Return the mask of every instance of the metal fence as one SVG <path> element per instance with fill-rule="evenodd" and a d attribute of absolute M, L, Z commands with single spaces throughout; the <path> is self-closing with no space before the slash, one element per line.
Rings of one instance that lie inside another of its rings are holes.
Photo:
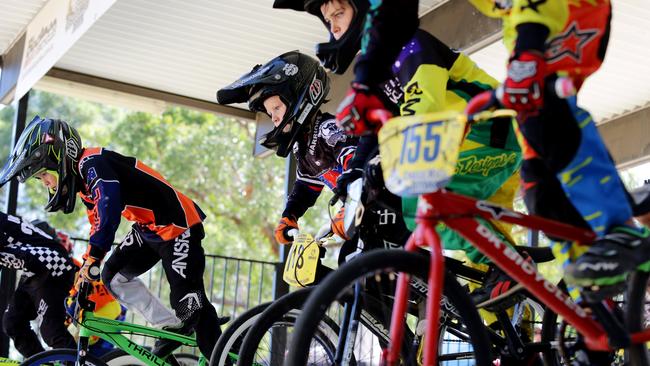
<path fill-rule="evenodd" d="M 214 306 L 219 316 L 229 316 L 233 320 L 247 310 L 261 303 L 274 300 L 274 296 L 281 296 L 287 292 L 277 291 L 274 282 L 276 275 L 282 271 L 281 263 L 215 255 L 206 255 L 204 282 L 207 296 Z M 140 277 L 154 294 L 169 306 L 169 285 L 164 275 L 164 270 L 159 263 Z M 365 327 L 361 326 L 356 343 L 364 346 L 363 353 L 373 355 L 366 362 L 371 365 L 379 364 L 381 351 L 375 337 Z M 470 349 L 470 345 L 452 337 L 445 337 L 441 345 L 444 352 L 462 352 Z M 341 309 L 335 304 L 328 314 L 335 322 L 340 323 L 342 314 Z M 127 312 L 127 321 L 139 324 L 145 324 L 144 319 L 138 314 L 134 312 Z M 149 346 L 153 345 L 153 340 L 135 336 L 134 341 Z M 471 364 L 471 361 L 460 361 L 444 363 L 450 365 L 460 365 Z M 182 352 L 197 353 L 196 349 L 183 349 Z M 84 239 L 74 239 L 82 244 L 87 245 Z"/>
<path fill-rule="evenodd" d="M 229 316 L 233 320 L 248 309 L 261 303 L 270 301 L 274 299 L 273 286 L 274 277 L 279 264 L 275 262 L 239 258 L 216 255 L 205 255 L 204 283 L 207 295 L 220 317 Z M 151 270 L 139 277 L 154 294 L 169 306 L 170 287 L 165 276 L 161 263 L 157 263 Z M 146 324 L 145 320 L 138 314 L 132 311 L 127 311 L 127 321 L 139 324 Z M 74 238 L 75 248 L 79 251 L 80 247 L 85 247 L 88 242 L 84 239 Z M 134 341 L 151 346 L 154 340 L 134 337 Z"/>

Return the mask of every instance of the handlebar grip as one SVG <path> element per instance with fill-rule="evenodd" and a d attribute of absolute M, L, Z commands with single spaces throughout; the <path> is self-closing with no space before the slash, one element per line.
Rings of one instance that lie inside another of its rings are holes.
<path fill-rule="evenodd" d="M 499 108 L 503 107 L 501 102 L 504 92 L 502 83 L 494 90 L 484 92 L 474 97 L 468 104 L 465 110 L 466 115 L 471 115 L 493 107 Z M 565 77 L 559 77 L 552 83 L 546 84 L 546 91 L 554 95 L 561 99 L 565 99 L 578 94 L 571 78 Z"/>
<path fill-rule="evenodd" d="M 297 229 L 292 229 L 287 232 L 287 236 L 288 236 L 295 239 L 299 233 L 299 230 Z"/>
<path fill-rule="evenodd" d="M 384 124 L 393 117 L 392 113 L 387 110 L 383 109 L 376 109 L 368 111 L 366 117 L 369 122 L 373 123 L 379 122 L 383 125 Z"/>

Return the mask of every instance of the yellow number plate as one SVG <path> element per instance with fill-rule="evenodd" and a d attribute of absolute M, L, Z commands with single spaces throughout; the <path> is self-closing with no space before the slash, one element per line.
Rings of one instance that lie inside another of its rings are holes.
<path fill-rule="evenodd" d="M 7 358 L 0 357 L 0 366 L 13 366 L 20 365 L 20 362 L 18 361 Z"/>
<path fill-rule="evenodd" d="M 466 118 L 455 110 L 414 116 L 392 118 L 379 132 L 379 138 L 381 162 L 386 187 L 393 193 L 400 196 L 415 196 L 435 191 L 445 186 L 451 178 L 454 172 L 459 153 L 459 148 L 462 141 L 466 123 Z"/>
<path fill-rule="evenodd" d="M 319 259 L 319 249 L 318 245 L 314 240 L 311 235 L 302 233 L 297 236 L 290 250 L 285 263 L 283 278 L 285 282 L 294 287 L 304 287 L 314 282 L 316 274 L 316 270 Z"/>

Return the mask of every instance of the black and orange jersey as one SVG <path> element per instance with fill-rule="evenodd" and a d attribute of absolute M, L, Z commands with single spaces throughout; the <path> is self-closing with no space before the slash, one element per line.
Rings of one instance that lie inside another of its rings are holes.
<path fill-rule="evenodd" d="M 88 215 L 91 226 L 90 241 L 90 254 L 94 256 L 101 255 L 108 251 L 115 238 L 115 233 L 120 223 L 120 216 L 136 223 L 135 227 L 143 236 L 147 240 L 163 242 L 174 239 L 195 224 L 200 223 L 205 219 L 205 215 L 196 203 L 170 185 L 160 173 L 134 158 L 125 156 L 103 148 L 94 147 L 85 149 L 79 163 L 79 169 L 84 184 L 80 195 L 88 210 Z"/>

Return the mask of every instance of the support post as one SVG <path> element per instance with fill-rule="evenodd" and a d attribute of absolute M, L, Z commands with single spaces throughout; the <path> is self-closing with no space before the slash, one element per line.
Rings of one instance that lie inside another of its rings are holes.
<path fill-rule="evenodd" d="M 7 305 L 8 301 L 11 297 L 15 289 L 16 275 L 16 271 L 3 268 L 0 271 L 0 309 L 3 315 Z M 12 143 L 12 150 L 25 127 L 26 122 L 29 96 L 29 91 L 19 101 L 15 116 L 14 123 Z M 17 210 L 18 190 L 18 183 L 14 178 L 9 184 L 7 192 L 7 199 L 6 214 L 16 214 Z M 0 331 L 0 357 L 8 357 L 9 353 L 9 343 L 10 339 L 5 335 L 3 331 Z M 2 324 L 2 318 L 0 315 L 0 329 L 3 329 Z"/>
<path fill-rule="evenodd" d="M 274 301 L 289 293 L 289 285 L 283 279 L 283 267 L 286 260 L 286 256 L 288 252 L 288 246 L 284 245 L 279 245 L 279 262 L 276 266 L 275 275 L 273 285 L 273 289 Z M 282 365 L 285 359 L 274 359 L 286 349 L 287 336 L 286 329 L 277 327 L 272 330 L 271 347 L 271 365 Z M 296 180 L 296 170 L 297 164 L 294 155 L 290 154 L 286 161 L 285 182 L 285 197 L 287 198 L 291 191 Z"/>

